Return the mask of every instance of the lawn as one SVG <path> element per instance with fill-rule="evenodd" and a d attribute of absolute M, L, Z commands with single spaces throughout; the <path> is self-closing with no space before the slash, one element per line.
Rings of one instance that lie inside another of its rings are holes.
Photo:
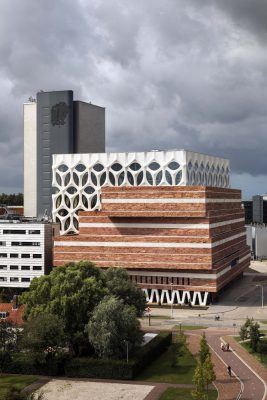
<path fill-rule="evenodd" d="M 206 329 L 207 329 L 207 326 L 197 325 L 181 325 L 181 331 L 191 330 Z M 180 329 L 180 325 L 175 325 L 175 329 L 179 331 Z"/>
<path fill-rule="evenodd" d="M 0 376 L 0 397 L 6 393 L 7 389 L 8 389 L 13 386 L 17 389 L 22 389 L 36 381 L 38 379 L 36 376 L 18 375 L 3 375 L 5 376 Z"/>
<path fill-rule="evenodd" d="M 240 337 L 235 337 L 234 339 L 250 354 L 258 360 L 263 366 L 267 367 L 267 354 L 261 354 L 256 352 L 252 352 L 252 351 L 249 345 L 249 342 L 240 342 Z"/>
<path fill-rule="evenodd" d="M 136 378 L 136 380 L 140 380 L 156 382 L 170 383 L 174 383 L 191 384 L 194 371 L 196 364 L 195 360 L 191 353 L 187 350 L 184 355 L 178 358 L 177 366 L 172 368 L 171 363 L 171 347 L 159 357 L 146 368 Z"/>
<path fill-rule="evenodd" d="M 192 389 L 180 388 L 169 388 L 160 396 L 159 400 L 192 400 L 192 398 L 191 393 Z M 208 393 L 208 399 L 211 400 L 216 400 L 218 396 L 218 394 L 216 390 L 210 390 Z"/>
<path fill-rule="evenodd" d="M 151 320 L 152 319 L 156 319 L 167 320 L 173 319 L 173 317 L 164 315 L 150 315 Z M 145 319 L 147 320 L 149 319 L 148 315 L 146 315 L 141 319 Z"/>

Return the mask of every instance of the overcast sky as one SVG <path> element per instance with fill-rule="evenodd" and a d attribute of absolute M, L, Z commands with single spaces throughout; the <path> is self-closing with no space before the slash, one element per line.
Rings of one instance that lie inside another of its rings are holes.
<path fill-rule="evenodd" d="M 1 86 L 0 131 L 0 192 L 21 192 L 23 185 L 23 146 L 22 103 L 39 90 L 73 89 L 75 98 L 106 107 L 107 151 L 137 151 L 160 149 L 182 148 L 230 158 L 232 173 L 232 186 L 243 189 L 243 198 L 249 198 L 252 194 L 267 192 L 267 0 L 66 0 L 0 0 L 0 82 Z"/>

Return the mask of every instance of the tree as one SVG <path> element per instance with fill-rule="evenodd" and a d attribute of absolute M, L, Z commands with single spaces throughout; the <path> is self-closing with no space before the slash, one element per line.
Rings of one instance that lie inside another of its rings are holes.
<path fill-rule="evenodd" d="M 109 268 L 106 272 L 105 276 L 106 278 L 106 285 L 111 295 L 113 295 L 123 300 L 124 304 L 136 307 L 137 315 L 140 317 L 142 316 L 146 307 L 146 299 L 145 295 L 129 278 L 128 272 L 123 269 L 113 268 Z"/>
<path fill-rule="evenodd" d="M 24 332 L 23 339 L 23 343 L 25 347 L 32 350 L 37 353 L 45 353 L 46 359 L 51 358 L 57 354 L 60 348 L 66 344 L 66 338 L 64 330 L 64 321 L 58 316 L 47 313 L 43 313 L 28 321 L 25 327 Z"/>
<path fill-rule="evenodd" d="M 22 193 L 14 194 L 7 194 L 4 193 L 0 194 L 0 204 L 3 204 L 7 206 L 23 206 L 23 195 Z"/>
<path fill-rule="evenodd" d="M 203 334 L 200 341 L 200 348 L 199 355 L 200 363 L 203 364 L 204 364 L 205 360 L 206 360 L 207 356 L 210 356 L 210 351 L 204 332 Z"/>
<path fill-rule="evenodd" d="M 211 360 L 211 356 L 209 353 L 206 358 L 203 364 L 203 368 L 204 372 L 203 373 L 205 381 L 206 387 L 207 393 L 208 391 L 208 386 L 216 379 L 216 375 L 215 373 L 213 364 Z"/>
<path fill-rule="evenodd" d="M 260 334 L 259 327 L 260 327 L 258 323 L 256 322 L 254 323 L 252 323 L 249 328 L 250 346 L 254 353 L 255 351 L 256 353 L 258 342 L 259 344 L 260 338 Z"/>
<path fill-rule="evenodd" d="M 206 382 L 206 380 L 204 374 L 204 368 L 203 364 L 199 363 L 198 363 L 195 370 L 193 378 L 193 382 L 195 385 L 195 389 L 191 392 L 193 399 L 198 400 L 207 400 L 208 398 L 205 392 Z"/>
<path fill-rule="evenodd" d="M 244 325 L 243 324 L 240 328 L 239 335 L 242 341 L 246 340 L 248 336 L 248 330 L 246 326 Z"/>
<path fill-rule="evenodd" d="M 95 306 L 99 303 L 108 292 L 108 290 L 105 285 L 103 272 L 92 263 L 83 261 L 78 263 L 68 263 L 61 267 L 54 268 L 50 274 L 32 280 L 29 291 L 22 294 L 20 301 L 26 304 L 26 310 L 24 316 L 26 320 L 31 319 L 37 316 L 41 313 L 47 313 L 55 315 L 59 317 L 64 321 L 65 331 L 69 344 L 76 355 L 79 354 L 79 345 L 81 341 L 85 336 L 85 326 L 86 326 Z"/>
<path fill-rule="evenodd" d="M 140 330 L 140 324 L 136 316 L 136 307 L 123 304 L 123 301 L 113 296 L 106 296 L 103 300 L 95 309 L 91 318 L 88 324 L 88 335 L 90 343 L 92 344 L 98 356 L 102 358 L 121 358 L 125 356 L 127 351 L 132 349 L 142 342 L 143 335 Z"/>
<path fill-rule="evenodd" d="M 131 282 L 126 271 L 122 270 L 109 269 L 105 272 L 98 268 L 92 263 L 88 261 L 82 261 L 77 263 L 68 263 L 61 267 L 54 268 L 50 274 L 42 277 L 33 279 L 28 292 L 24 292 L 20 297 L 20 301 L 26 305 L 26 310 L 24 316 L 25 320 L 31 319 L 42 313 L 47 313 L 55 315 L 63 319 L 68 342 L 75 354 L 78 355 L 81 349 L 86 343 L 88 346 L 88 338 L 85 332 L 86 327 L 94 309 L 104 297 L 110 294 L 114 295 L 122 300 L 123 304 L 135 307 L 137 315 L 142 315 L 145 307 L 145 297 L 141 290 Z"/>

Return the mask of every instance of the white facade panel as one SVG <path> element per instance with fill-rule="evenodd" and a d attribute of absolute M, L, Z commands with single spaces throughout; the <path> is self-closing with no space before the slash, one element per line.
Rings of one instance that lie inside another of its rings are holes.
<path fill-rule="evenodd" d="M 36 202 L 37 196 L 37 165 L 36 152 L 37 130 L 37 110 L 35 102 L 32 102 L 23 104 L 24 126 L 24 215 L 28 217 L 36 217 L 37 211 L 37 206 Z"/>
<path fill-rule="evenodd" d="M 257 258 L 262 258 L 267 259 L 267 228 L 265 225 L 255 226 L 255 254 Z"/>
<path fill-rule="evenodd" d="M 78 233 L 78 210 L 96 210 L 101 208 L 100 194 L 102 186 L 176 186 L 197 185 L 206 186 L 229 187 L 229 160 L 183 150 L 171 150 L 169 151 L 156 151 L 132 153 L 103 153 L 81 154 L 65 154 L 53 155 L 53 164 L 52 168 L 53 178 L 53 194 L 52 198 L 53 206 L 53 220 L 61 224 L 61 234 Z"/>

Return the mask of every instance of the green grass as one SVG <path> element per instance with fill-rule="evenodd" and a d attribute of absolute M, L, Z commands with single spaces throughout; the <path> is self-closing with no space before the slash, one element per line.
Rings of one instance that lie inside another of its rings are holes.
<path fill-rule="evenodd" d="M 9 388 L 13 386 L 17 389 L 21 390 L 22 389 L 36 381 L 38 379 L 36 376 L 18 375 L 6 375 L 8 376 L 3 375 L 5 376 L 0 376 L 0 396 L 4 395 Z"/>
<path fill-rule="evenodd" d="M 169 388 L 160 396 L 159 400 L 192 400 L 192 398 L 191 393 L 192 389 L 182 388 Z M 216 390 L 210 390 L 208 393 L 208 399 L 211 400 L 216 400 L 218 396 L 218 394 Z"/>
<path fill-rule="evenodd" d="M 171 347 L 159 357 L 146 368 L 136 378 L 136 380 L 140 380 L 156 382 L 170 383 L 174 383 L 191 384 L 194 371 L 196 364 L 195 360 L 191 353 L 187 350 L 184 355 L 178 358 L 177 367 L 171 367 Z"/>
<path fill-rule="evenodd" d="M 262 355 L 256 352 L 252 352 L 252 351 L 249 345 L 249 342 L 240 342 L 240 337 L 235 337 L 234 339 L 250 354 L 258 361 L 264 366 L 267 367 L 267 354 L 262 354 Z"/>
<path fill-rule="evenodd" d="M 166 316 L 158 315 L 151 315 L 150 318 L 153 319 L 157 319 L 168 320 L 173 319 L 172 317 L 168 316 L 164 315 Z M 147 316 L 145 316 L 141 319 L 147 319 L 148 321 L 149 317 Z"/>
<path fill-rule="evenodd" d="M 182 331 L 189 330 L 208 329 L 207 328 L 207 326 L 197 325 L 181 325 L 181 329 Z M 180 326 L 179 325 L 175 325 L 175 329 L 179 331 L 180 330 Z"/>

